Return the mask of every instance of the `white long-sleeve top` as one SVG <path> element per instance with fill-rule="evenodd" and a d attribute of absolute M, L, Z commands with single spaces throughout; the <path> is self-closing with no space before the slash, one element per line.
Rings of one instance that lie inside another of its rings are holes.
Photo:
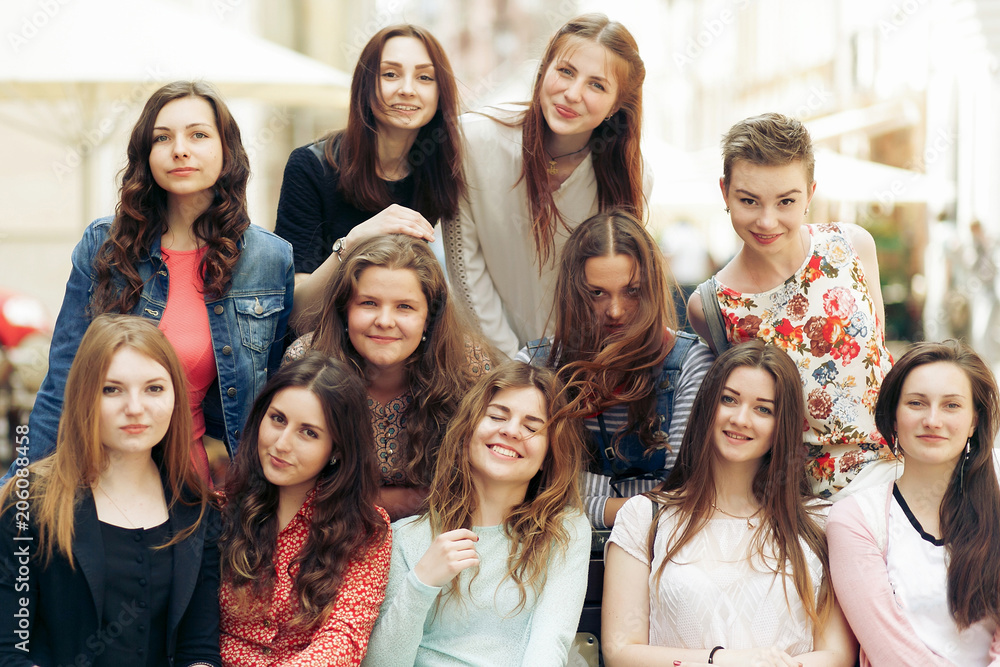
<path fill-rule="evenodd" d="M 484 333 L 504 353 L 512 358 L 525 343 L 551 333 L 546 330 L 554 295 L 559 256 L 570 232 L 583 221 L 599 212 L 597 183 L 590 154 L 571 174 L 552 197 L 568 228 L 558 225 L 554 237 L 554 250 L 549 261 L 539 270 L 539 260 L 531 232 L 531 218 L 525 182 L 520 180 L 522 168 L 522 128 L 510 127 L 478 113 L 467 113 L 460 118 L 465 138 L 464 166 L 469 195 L 462 201 L 457 219 L 442 220 L 444 246 L 449 275 L 457 295 L 477 317 Z M 515 120 L 523 107 L 511 106 L 485 112 L 505 120 Z M 644 192 L 648 198 L 652 183 L 649 170 L 644 164 Z"/>

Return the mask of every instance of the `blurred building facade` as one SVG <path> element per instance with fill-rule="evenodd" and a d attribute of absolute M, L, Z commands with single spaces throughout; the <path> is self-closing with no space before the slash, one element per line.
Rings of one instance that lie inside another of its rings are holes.
<path fill-rule="evenodd" d="M 374 32 L 391 23 L 410 22 L 428 27 L 441 41 L 453 62 L 466 108 L 527 98 L 543 44 L 564 21 L 582 12 L 600 11 L 625 24 L 636 35 L 647 69 L 644 99 L 645 154 L 655 173 L 651 226 L 663 239 L 677 223 L 700 231 L 715 263 L 725 261 L 736 245 L 718 191 L 720 135 L 737 119 L 767 111 L 778 111 L 804 119 L 819 147 L 850 159 L 838 172 L 821 153 L 817 170 L 819 185 L 810 221 L 838 220 L 861 223 L 877 237 L 892 338 L 915 339 L 971 334 L 978 312 L 962 294 L 991 280 L 969 272 L 976 250 L 969 223 L 980 219 L 986 240 L 1000 236 L 1000 193 L 991 183 L 1000 166 L 1000 140 L 995 122 L 1000 44 L 1000 0 L 832 0 L 806 4 L 788 0 L 626 0 L 614 4 L 592 0 L 295 0 L 279 3 L 254 0 L 166 0 L 216 21 L 266 38 L 346 72 L 352 72 L 361 49 Z M 0 252 L 20 257 L 22 247 L 46 246 L 58 257 L 36 286 L 49 306 L 57 305 L 68 268 L 69 251 L 86 221 L 74 207 L 80 184 L 72 179 L 55 183 L 49 166 L 66 151 L 38 144 L 9 127 L 0 127 L 8 147 L 35 160 L 51 195 L 39 198 L 39 177 L 20 164 L 5 171 L 13 213 L 0 222 L 0 234 L 23 244 L 0 244 Z M 254 168 L 251 190 L 253 222 L 272 228 L 284 164 L 290 151 L 346 123 L 345 108 L 253 107 L 239 109 Z M 112 140 L 98 162 L 105 177 L 95 198 L 108 213 L 116 196 L 112 178 L 124 153 L 124 138 Z M 28 264 L 0 275 L 1 285 L 32 268 Z M 872 164 L 899 168 L 897 172 L 870 171 Z"/>

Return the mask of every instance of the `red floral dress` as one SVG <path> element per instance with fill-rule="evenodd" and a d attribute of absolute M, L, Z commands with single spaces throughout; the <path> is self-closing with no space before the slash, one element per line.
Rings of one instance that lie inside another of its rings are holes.
<path fill-rule="evenodd" d="M 785 283 L 769 291 L 756 294 L 740 293 L 714 280 L 729 339 L 733 343 L 759 338 L 784 349 L 797 365 L 803 383 L 809 429 L 804 437 L 808 450 L 808 469 L 816 492 L 825 498 L 842 489 L 869 463 L 891 455 L 875 426 L 874 408 L 880 385 L 892 362 L 885 345 L 882 323 L 877 322 L 873 302 L 867 288 L 862 263 L 846 235 L 837 224 L 808 225 L 812 244 L 803 266 Z"/>
<path fill-rule="evenodd" d="M 224 578 L 220 590 L 220 648 L 224 667 L 295 667 L 358 666 L 364 656 L 370 635 L 384 598 L 391 555 L 391 532 L 381 544 L 371 547 L 364 558 L 350 562 L 339 587 L 332 611 L 326 620 L 313 630 L 292 629 L 288 624 L 298 610 L 298 597 L 293 588 L 299 564 L 293 562 L 306 542 L 314 510 L 314 489 L 300 510 L 278 535 L 274 557 L 275 578 L 271 599 L 262 601 L 262 611 L 257 614 L 240 614 L 232 586 Z M 388 525 L 388 516 L 381 508 L 377 508 Z"/>

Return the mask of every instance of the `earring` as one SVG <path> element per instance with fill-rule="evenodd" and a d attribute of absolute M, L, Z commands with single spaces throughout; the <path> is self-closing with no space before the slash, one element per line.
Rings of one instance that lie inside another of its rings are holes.
<path fill-rule="evenodd" d="M 422 335 L 421 341 L 424 342 L 426 342 L 427 339 L 426 334 Z"/>
<path fill-rule="evenodd" d="M 728 207 L 724 208 L 724 212 L 728 214 L 729 212 L 730 214 L 730 209 L 731 208 Z"/>
<path fill-rule="evenodd" d="M 333 456 L 332 456 L 329 462 L 330 466 L 335 465 L 339 462 L 339 460 L 335 455 Z"/>
<path fill-rule="evenodd" d="M 964 494 L 964 472 L 968 463 L 971 447 L 971 435 L 967 440 L 964 457 L 960 464 L 960 494 Z"/>
<path fill-rule="evenodd" d="M 808 215 L 809 211 L 809 210 L 808 206 L 805 210 L 804 215 Z"/>

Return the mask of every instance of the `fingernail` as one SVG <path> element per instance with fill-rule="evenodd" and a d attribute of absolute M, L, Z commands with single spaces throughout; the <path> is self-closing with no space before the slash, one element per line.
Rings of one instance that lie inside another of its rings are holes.
<path fill-rule="evenodd" d="M 674 667 L 678 667 L 682 664 L 680 660 L 675 660 L 673 661 L 673 665 Z"/>

